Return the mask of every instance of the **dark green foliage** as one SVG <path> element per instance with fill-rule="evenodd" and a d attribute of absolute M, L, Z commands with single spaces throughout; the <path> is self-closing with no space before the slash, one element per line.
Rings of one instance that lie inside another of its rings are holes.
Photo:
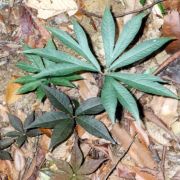
<path fill-rule="evenodd" d="M 89 133 L 98 137 L 103 138 L 110 141 L 114 144 L 114 140 L 113 140 L 104 124 L 100 121 L 96 120 L 94 116 L 91 116 L 97 114 L 103 111 L 104 109 L 100 101 L 100 98 L 92 98 L 85 101 L 82 104 L 78 105 L 78 104 L 75 100 L 71 101 L 67 95 L 55 89 L 50 88 L 47 86 L 42 86 L 43 89 L 46 94 L 47 97 L 50 101 L 53 106 L 60 110 L 60 112 L 47 112 L 43 114 L 43 115 L 39 117 L 32 123 L 28 126 L 26 128 L 28 129 L 40 127 L 43 128 L 53 128 L 53 132 L 51 140 L 50 148 L 53 148 L 67 139 L 73 132 L 76 125 L 78 124 L 84 128 Z"/>
<path fill-rule="evenodd" d="M 32 63 L 27 64 L 29 63 L 19 62 L 16 66 L 23 70 L 30 73 L 34 73 L 31 75 L 27 75 L 19 78 L 14 81 L 23 85 L 17 92 L 18 94 L 22 94 L 27 93 L 33 91 L 35 91 L 38 99 L 42 101 L 45 96 L 45 94 L 41 88 L 40 85 L 43 84 L 47 85 L 52 84 L 61 86 L 70 87 L 72 88 L 76 86 L 71 82 L 74 81 L 82 79 L 80 75 L 72 74 L 74 75 L 69 75 L 65 76 L 65 74 L 59 75 L 55 75 L 55 77 L 47 78 L 48 77 L 42 78 L 32 76 L 34 75 L 41 72 L 41 71 L 45 71 L 48 68 L 52 66 L 56 66 L 57 64 L 58 63 L 48 60 L 46 57 L 42 58 L 40 56 L 36 55 L 26 55 L 28 60 Z M 47 53 L 49 52 L 49 55 L 51 55 L 53 50 L 57 49 L 56 48 L 52 40 L 49 40 L 46 46 L 41 52 L 42 54 L 43 50 Z M 30 50 L 32 49 L 28 47 L 24 47 L 24 50 Z"/>
<path fill-rule="evenodd" d="M 70 75 L 77 72 L 83 71 L 87 72 L 87 71 L 99 73 L 104 78 L 101 94 L 101 101 L 111 120 L 115 123 L 115 115 L 117 103 L 118 101 L 127 110 L 131 113 L 136 120 L 139 121 L 140 117 L 136 101 L 133 96 L 126 87 L 131 87 L 147 93 L 176 98 L 176 95 L 162 85 L 163 81 L 158 77 L 152 75 L 136 74 L 128 74 L 119 72 L 122 68 L 126 68 L 130 65 L 132 65 L 145 58 L 160 48 L 171 40 L 171 38 L 165 37 L 147 40 L 136 45 L 129 50 L 126 51 L 131 42 L 133 41 L 139 31 L 144 17 L 149 13 L 143 12 L 134 17 L 125 24 L 123 29 L 116 42 L 115 39 L 115 22 L 109 9 L 106 9 L 103 16 L 102 21 L 101 30 L 105 54 L 105 67 L 100 66 L 100 64 L 89 48 L 87 37 L 82 27 L 75 21 L 73 21 L 74 31 L 76 36 L 76 40 L 74 39 L 64 31 L 54 28 L 48 27 L 48 30 L 68 47 L 72 49 L 84 58 L 87 61 L 83 61 L 60 51 L 53 49 L 53 50 L 45 48 L 43 49 L 35 49 L 25 50 L 24 53 L 29 56 L 30 55 L 46 58 L 51 61 L 58 64 L 53 64 L 47 68 L 38 72 L 33 78 L 43 79 L 44 78 L 51 78 L 55 76 Z M 84 123 L 81 118 L 78 122 Z"/>
<path fill-rule="evenodd" d="M 0 140 L 0 159 L 3 160 L 12 160 L 12 158 L 9 152 L 4 150 L 5 149 L 6 149 L 11 146 L 14 142 L 14 140 L 10 138 L 7 138 Z"/>
<path fill-rule="evenodd" d="M 86 176 L 89 175 L 96 171 L 103 162 L 107 160 L 108 159 L 102 158 L 104 159 L 84 159 L 83 154 L 79 146 L 78 140 L 76 138 L 74 145 L 72 149 L 71 159 L 69 163 L 65 161 L 61 160 L 57 160 L 53 159 L 53 160 L 56 165 L 58 170 L 57 171 L 53 173 L 52 180 L 60 179 L 67 180 L 73 179 L 76 180 L 83 179 L 81 180 L 87 179 L 85 180 L 89 180 L 91 179 Z"/>
<path fill-rule="evenodd" d="M 10 124 L 14 127 L 15 131 L 11 131 L 6 134 L 7 137 L 15 138 L 16 144 L 17 144 L 19 148 L 20 147 L 26 142 L 28 137 L 33 137 L 38 136 L 42 133 L 37 129 L 32 129 L 28 130 L 27 127 L 32 124 L 35 118 L 35 116 L 34 112 L 32 113 L 28 116 L 27 117 L 24 122 L 24 125 L 22 122 L 19 118 L 11 114 L 8 114 Z"/>

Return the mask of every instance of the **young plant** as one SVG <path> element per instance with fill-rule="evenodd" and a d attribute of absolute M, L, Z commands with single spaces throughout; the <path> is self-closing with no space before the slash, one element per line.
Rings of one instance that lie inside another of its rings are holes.
<path fill-rule="evenodd" d="M 58 90 L 50 88 L 46 86 L 42 86 L 43 89 L 46 94 L 47 97 L 55 108 L 59 109 L 61 111 L 51 112 L 47 112 L 45 113 L 41 116 L 36 119 L 32 124 L 27 127 L 27 129 L 36 128 L 54 128 L 51 140 L 50 148 L 53 148 L 67 139 L 73 132 L 77 124 L 84 128 L 86 131 L 93 135 L 110 141 L 114 144 L 114 140 L 111 137 L 107 129 L 103 123 L 95 119 L 94 115 L 95 115 L 103 111 L 104 109 L 101 103 L 99 98 L 92 98 L 85 101 L 81 104 L 80 105 L 75 101 L 71 101 L 68 96 L 63 93 L 58 91 Z"/>
<path fill-rule="evenodd" d="M 72 180 L 81 180 L 87 179 L 85 180 L 90 180 L 90 178 L 86 175 L 89 175 L 96 171 L 103 162 L 107 160 L 106 158 L 98 159 L 89 159 L 85 158 L 84 160 L 83 154 L 79 146 L 78 141 L 76 138 L 71 155 L 71 159 L 69 163 L 65 161 L 58 159 L 60 160 L 53 159 L 53 160 L 56 165 L 58 170 L 54 173 L 53 172 L 52 180 L 56 180 L 60 179 L 67 180 L 73 179 Z"/>
<path fill-rule="evenodd" d="M 115 42 L 115 22 L 109 9 L 106 9 L 103 16 L 101 30 L 105 54 L 105 67 L 101 68 L 100 64 L 90 49 L 86 35 L 82 27 L 75 21 L 73 21 L 74 30 L 76 35 L 76 40 L 63 31 L 55 28 L 48 27 L 48 30 L 68 47 L 72 49 L 82 56 L 85 60 L 78 59 L 66 53 L 56 50 L 48 48 L 40 49 L 33 49 L 24 51 L 25 54 L 35 54 L 58 64 L 49 66 L 34 76 L 32 77 L 38 79 L 42 78 L 67 75 L 81 71 L 86 71 L 98 73 L 103 77 L 103 84 L 101 94 L 101 101 L 111 120 L 115 123 L 115 115 L 117 103 L 120 102 L 124 108 L 130 112 L 138 122 L 140 119 L 137 103 L 132 95 L 126 87 L 131 87 L 147 93 L 176 98 L 176 95 L 159 83 L 164 83 L 164 81 L 158 77 L 152 75 L 125 73 L 119 71 L 123 68 L 126 68 L 131 65 L 148 56 L 157 50 L 172 39 L 171 38 L 165 37 L 148 40 L 138 44 L 129 50 L 125 51 L 137 34 L 141 26 L 143 18 L 147 15 L 145 12 L 141 13 L 134 17 L 126 23 L 118 39 Z"/>
<path fill-rule="evenodd" d="M 12 158 L 9 152 L 4 150 L 5 149 L 6 149 L 14 143 L 14 140 L 10 138 L 6 138 L 8 139 L 4 139 L 0 140 L 0 159 L 3 160 L 12 160 Z"/>
<path fill-rule="evenodd" d="M 19 89 L 18 89 L 17 93 L 20 94 L 28 93 L 29 92 L 34 91 L 36 92 L 37 100 L 38 98 L 41 102 L 45 96 L 45 94 L 41 88 L 40 84 L 44 83 L 43 84 L 47 85 L 51 83 L 55 85 L 63 86 L 68 87 L 74 88 L 76 86 L 70 81 L 74 81 L 82 79 L 82 78 L 80 75 L 76 74 L 64 76 L 62 77 L 58 76 L 47 78 L 49 77 L 39 78 L 33 77 L 33 74 L 35 74 L 39 73 L 47 68 L 52 65 L 56 66 L 56 63 L 48 60 L 47 58 L 41 58 L 40 56 L 36 55 L 32 55 L 26 54 L 27 59 L 31 62 L 31 64 L 22 62 L 19 62 L 16 66 L 23 70 L 30 73 L 34 73 L 31 75 L 27 75 L 19 78 L 14 81 L 21 84 L 23 84 L 23 86 Z M 50 49 L 55 50 L 56 48 L 52 40 L 49 40 L 45 48 L 46 49 Z M 25 48 L 24 46 L 24 50 L 30 50 L 31 48 L 26 46 Z"/>
<path fill-rule="evenodd" d="M 8 115 L 10 124 L 13 126 L 16 131 L 11 131 L 7 133 L 6 134 L 7 137 L 15 138 L 16 140 L 16 145 L 17 143 L 18 147 L 20 147 L 26 142 L 28 137 L 33 137 L 38 136 L 42 133 L 37 129 L 30 129 L 32 130 L 26 129 L 32 122 L 33 124 L 34 118 L 35 120 L 35 116 L 34 112 L 32 113 L 28 116 L 27 117 L 24 122 L 24 124 L 22 124 L 22 121 L 17 117 L 13 115 L 9 114 Z"/>

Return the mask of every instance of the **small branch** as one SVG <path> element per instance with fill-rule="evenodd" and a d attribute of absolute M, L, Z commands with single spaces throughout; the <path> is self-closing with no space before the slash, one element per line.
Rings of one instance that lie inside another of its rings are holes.
<path fill-rule="evenodd" d="M 164 69 L 171 63 L 177 59 L 179 56 L 180 58 L 180 50 L 165 60 L 158 68 L 153 74 L 156 75 L 158 74 Z"/>
<path fill-rule="evenodd" d="M 155 5 L 161 2 L 166 1 L 164 0 L 157 0 L 151 4 L 145 6 L 141 8 L 127 12 L 115 15 L 116 18 L 125 16 L 126 15 L 137 13 L 151 8 Z M 102 15 L 99 15 L 95 13 L 91 12 L 89 12 L 81 8 L 80 7 L 79 12 L 80 12 L 88 16 L 93 16 L 98 18 L 102 18 Z"/>
<path fill-rule="evenodd" d="M 110 170 L 104 179 L 107 180 L 108 178 L 112 173 L 118 165 L 122 159 L 123 159 L 130 149 L 135 140 L 135 139 L 137 135 L 136 133 L 132 140 L 123 154 L 121 155 L 117 161 Z"/>

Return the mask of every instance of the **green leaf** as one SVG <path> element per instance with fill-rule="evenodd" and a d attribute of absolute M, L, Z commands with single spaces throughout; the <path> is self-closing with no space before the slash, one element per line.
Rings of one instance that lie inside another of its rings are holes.
<path fill-rule="evenodd" d="M 85 67 L 73 64 L 65 63 L 60 63 L 62 64 L 57 64 L 49 66 L 48 68 L 43 70 L 39 73 L 33 76 L 35 78 L 41 78 L 49 76 L 63 76 L 74 73 L 75 72 L 83 71 L 87 70 L 88 71 L 92 71 L 88 68 L 85 68 Z"/>
<path fill-rule="evenodd" d="M 137 121 L 140 121 L 139 113 L 138 109 L 137 104 L 134 98 L 128 90 L 122 85 L 115 80 L 112 80 L 112 84 L 119 102 L 121 103 L 123 107 L 129 111 Z"/>
<path fill-rule="evenodd" d="M 80 168 L 78 172 L 77 173 L 77 174 L 82 175 L 87 175 L 91 174 L 96 171 L 103 162 L 107 160 L 108 159 L 102 158 L 104 159 L 88 159 L 88 160 L 86 159 L 82 166 Z"/>
<path fill-rule="evenodd" d="M 138 61 L 146 57 L 154 52 L 165 44 L 171 40 L 173 39 L 165 37 L 164 38 L 160 38 L 156 39 L 147 40 L 137 45 L 121 56 L 111 65 L 110 69 L 113 70 L 118 68 L 123 67 Z"/>
<path fill-rule="evenodd" d="M 46 95 L 41 86 L 39 86 L 36 91 L 37 92 L 35 92 L 38 100 L 41 101 L 45 98 Z"/>
<path fill-rule="evenodd" d="M 83 115 L 81 114 L 88 115 L 94 115 L 99 113 L 103 111 L 104 109 L 103 105 L 101 103 L 100 98 L 96 97 L 92 97 L 94 98 L 91 98 L 81 103 L 81 105 L 77 108 L 76 113 L 76 115 Z"/>
<path fill-rule="evenodd" d="M 72 114 L 73 112 L 73 110 L 69 97 L 65 94 L 55 89 L 51 88 L 50 88 L 47 86 L 42 86 L 46 94 L 46 95 L 54 107 L 55 107 L 60 110 L 69 114 Z"/>
<path fill-rule="evenodd" d="M 26 135 L 29 137 L 34 137 L 38 136 L 42 134 L 40 130 L 38 129 L 29 129 L 31 130 L 27 130 Z"/>
<path fill-rule="evenodd" d="M 160 78 L 160 77 L 152 75 L 145 74 L 141 74 L 135 73 L 137 74 L 126 73 L 114 72 L 116 73 L 111 73 L 107 75 L 110 76 L 116 79 L 125 83 L 129 81 L 134 82 L 134 81 L 138 83 L 138 81 L 144 80 L 149 81 L 153 81 L 162 82 L 164 83 L 165 81 Z"/>
<path fill-rule="evenodd" d="M 37 48 L 39 49 L 35 49 L 24 51 L 24 53 L 31 54 L 36 54 L 42 57 L 47 58 L 52 61 L 58 63 L 68 63 L 80 66 L 80 67 L 84 67 L 86 69 L 93 70 L 91 71 L 96 71 L 96 68 L 95 68 L 90 64 L 82 61 L 68 54 L 57 50 L 42 48 Z M 49 67 L 56 66 L 56 64 L 55 64 L 53 65 L 52 65 Z"/>
<path fill-rule="evenodd" d="M 3 160 L 12 160 L 12 158 L 9 152 L 5 151 L 0 151 L 0 159 Z"/>
<path fill-rule="evenodd" d="M 16 143 L 18 146 L 19 147 L 20 147 L 24 144 L 27 139 L 27 136 L 25 135 L 18 137 L 16 141 Z"/>
<path fill-rule="evenodd" d="M 35 112 L 34 111 L 28 115 L 27 116 L 24 122 L 23 127 L 25 129 L 32 123 L 34 122 L 35 118 Z"/>
<path fill-rule="evenodd" d="M 34 66 L 39 69 L 44 69 L 44 65 L 42 60 L 41 57 L 35 55 L 25 54 L 25 55 L 29 61 L 31 61 L 33 66 Z M 26 50 L 30 50 L 33 49 L 27 46 L 24 46 L 23 48 L 24 52 Z"/>
<path fill-rule="evenodd" d="M 51 138 L 50 149 L 53 148 L 59 144 L 63 142 L 72 134 L 74 128 L 74 124 L 75 125 L 73 120 L 71 119 L 66 119 L 68 120 L 63 120 L 58 123 L 58 125 L 56 125 L 53 131 L 52 137 Z"/>
<path fill-rule="evenodd" d="M 5 136 L 9 137 L 13 137 L 11 138 L 16 137 L 23 135 L 22 134 L 22 132 L 15 131 L 11 131 L 7 133 L 6 132 Z"/>
<path fill-rule="evenodd" d="M 48 128 L 52 128 L 62 121 L 65 120 L 66 120 L 70 117 L 63 112 L 47 112 L 45 113 L 41 116 L 35 119 L 35 121 L 31 123 L 27 128 L 26 126 L 26 129 L 37 128 L 37 127 Z"/>
<path fill-rule="evenodd" d="M 33 75 L 26 75 L 28 76 L 24 76 L 16 79 L 14 82 L 22 84 L 24 84 L 38 80 L 35 78 L 31 76 Z"/>
<path fill-rule="evenodd" d="M 17 67 L 23 70 L 31 73 L 35 73 L 40 72 L 40 69 L 32 65 L 26 63 L 20 62 L 16 64 Z"/>
<path fill-rule="evenodd" d="M 71 158 L 70 162 L 71 166 L 72 167 L 74 172 L 76 173 L 79 169 L 83 161 L 83 155 L 81 150 L 79 146 L 78 138 L 76 137 L 71 153 Z"/>
<path fill-rule="evenodd" d="M 111 63 L 112 61 L 112 56 L 114 47 L 115 33 L 115 27 L 114 20 L 111 13 L 109 8 L 106 8 L 104 12 L 104 14 L 102 20 L 101 30 L 102 36 L 104 47 L 105 55 L 106 65 L 108 68 Z"/>
<path fill-rule="evenodd" d="M 71 82 L 69 80 L 65 79 L 62 77 L 63 78 L 59 77 L 53 77 L 55 78 L 51 78 L 50 77 L 49 82 L 54 84 L 55 85 L 63 86 L 67 87 L 71 87 L 72 88 L 76 86 Z"/>
<path fill-rule="evenodd" d="M 115 142 L 110 135 L 106 127 L 102 122 L 97 120 L 92 116 L 79 116 L 76 120 L 77 123 L 81 126 L 89 133 L 100 138 L 103 138 L 109 141 L 114 144 Z"/>
<path fill-rule="evenodd" d="M 18 89 L 17 94 L 22 94 L 33 91 L 33 90 L 37 89 L 37 87 L 41 84 L 41 80 L 37 80 L 37 81 L 30 82 L 25 84 L 21 87 Z"/>
<path fill-rule="evenodd" d="M 75 75 L 77 74 L 73 75 L 70 75 L 62 77 L 63 78 L 67 80 L 74 81 L 79 80 L 83 80 L 83 77 L 79 75 Z"/>
<path fill-rule="evenodd" d="M 80 47 L 84 54 L 86 59 L 90 61 L 99 72 L 100 72 L 100 66 L 97 60 L 92 53 L 89 47 L 88 41 L 85 33 L 83 29 L 79 24 L 78 22 L 74 20 L 73 22 L 73 26 L 76 36 L 77 39 Z"/>
<path fill-rule="evenodd" d="M 7 138 L 5 139 L 0 140 L 0 150 L 2 150 L 8 148 L 10 146 L 12 146 L 10 145 L 14 143 L 14 139 L 8 138 Z"/>
<path fill-rule="evenodd" d="M 140 3 L 144 6 L 146 4 L 146 0 L 140 0 Z"/>
<path fill-rule="evenodd" d="M 17 131 L 24 132 L 23 127 L 22 121 L 17 117 L 11 114 L 8 114 L 9 121 L 10 123 Z"/>
<path fill-rule="evenodd" d="M 118 56 L 124 52 L 124 51 L 129 45 L 133 40 L 138 32 L 140 28 L 142 23 L 142 19 L 147 15 L 147 13 L 143 13 L 145 12 L 141 13 L 135 16 L 125 24 L 121 33 L 122 34 L 120 34 L 115 46 L 113 53 L 113 57 L 111 62 L 115 60 Z"/>
<path fill-rule="evenodd" d="M 51 49 L 56 50 L 55 44 L 54 43 L 52 39 L 48 40 L 48 41 L 46 45 L 45 49 Z M 43 61 L 46 68 L 51 65 L 56 63 L 54 63 L 54 62 L 46 58 L 44 58 Z"/>
<path fill-rule="evenodd" d="M 105 109 L 113 123 L 115 123 L 115 115 L 117 104 L 117 99 L 116 94 L 113 88 L 112 83 L 112 78 L 107 76 L 105 76 L 104 84 L 101 92 L 101 101 Z"/>
<path fill-rule="evenodd" d="M 86 52 L 84 52 L 81 46 L 70 36 L 65 32 L 61 30 L 56 28 L 52 28 L 48 27 L 47 29 L 55 36 L 64 44 L 68 47 L 72 49 L 82 56 L 86 58 L 90 61 L 94 63 L 96 68 L 95 67 L 96 71 L 100 71 L 100 68 L 97 62 L 95 61 L 97 60 L 93 58 L 95 57 L 91 57 L 94 55 L 90 55 L 91 60 L 87 57 Z"/>
<path fill-rule="evenodd" d="M 112 73 L 109 75 L 113 77 L 118 80 L 119 80 L 128 85 L 131 87 L 135 88 L 144 92 L 153 94 L 165 96 L 175 98 L 177 98 L 177 96 L 172 92 L 168 89 L 162 85 L 153 81 L 165 82 L 160 78 L 156 76 L 144 74 L 134 74 L 116 73 Z"/>

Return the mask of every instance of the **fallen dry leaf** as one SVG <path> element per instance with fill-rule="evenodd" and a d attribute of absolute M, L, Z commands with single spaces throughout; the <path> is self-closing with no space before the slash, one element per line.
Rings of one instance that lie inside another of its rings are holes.
<path fill-rule="evenodd" d="M 140 143 L 139 141 L 135 140 L 130 149 L 128 152 L 128 153 L 131 157 L 138 165 L 138 166 L 143 167 L 147 167 L 151 169 L 152 169 L 157 166 L 156 162 L 153 159 L 150 152 L 147 147 Z M 118 143 L 122 144 L 123 148 L 126 149 L 128 148 L 130 143 L 132 142 L 132 138 L 127 132 L 124 128 L 120 127 L 120 125 L 116 123 L 117 124 L 113 125 L 112 132 L 111 130 L 112 135 Z"/>
<path fill-rule="evenodd" d="M 91 73 L 85 73 L 81 75 L 84 79 L 85 80 L 81 80 L 74 83 L 78 86 L 79 90 L 79 93 L 82 99 L 84 100 L 88 99 L 92 97 L 97 97 L 97 95 L 99 91 L 99 89 L 94 78 Z"/>
<path fill-rule="evenodd" d="M 163 2 L 164 5 L 167 10 L 176 10 L 180 11 L 180 1 L 178 0 L 167 0 Z"/>
<path fill-rule="evenodd" d="M 170 12 L 164 17 L 164 23 L 162 27 L 162 30 L 163 36 L 172 37 L 176 39 L 172 42 L 166 47 L 166 51 L 169 53 L 174 53 L 178 51 L 180 46 L 180 14 L 175 10 L 174 10 Z"/>
<path fill-rule="evenodd" d="M 5 95 L 5 101 L 8 105 L 12 104 L 17 101 L 21 96 L 22 98 L 22 95 L 18 95 L 16 94 L 17 90 L 22 86 L 20 84 L 12 82 L 18 77 L 13 76 L 15 77 L 12 77 L 8 84 L 7 85 Z"/>
<path fill-rule="evenodd" d="M 35 9 L 38 10 L 38 18 L 47 19 L 54 16 L 59 14 L 62 13 L 67 12 L 69 16 L 70 16 L 74 15 L 77 11 L 78 8 L 76 2 L 73 0 L 60 0 L 62 1 L 56 0 L 45 0 L 47 1 L 39 0 L 28 0 L 26 3 L 27 6 Z"/>
<path fill-rule="evenodd" d="M 15 150 L 13 160 L 14 158 L 14 165 L 16 170 L 19 171 L 19 172 L 24 170 L 25 164 L 25 158 L 23 153 L 22 150 L 21 150 L 17 148 Z"/>
<path fill-rule="evenodd" d="M 170 128 L 173 122 L 174 123 L 178 118 L 178 100 L 170 98 L 161 97 L 157 96 L 154 96 L 153 99 L 150 104 L 151 108 L 154 112 L 156 116 L 157 116 Z M 169 89 L 176 94 L 177 94 L 175 87 L 171 86 L 168 86 Z"/>
<path fill-rule="evenodd" d="M 169 134 L 163 129 L 159 127 L 154 123 L 150 122 L 146 122 L 146 127 L 150 137 L 156 141 L 158 143 L 165 146 L 171 146 L 170 140 L 172 139 L 170 135 L 171 134 Z"/>

